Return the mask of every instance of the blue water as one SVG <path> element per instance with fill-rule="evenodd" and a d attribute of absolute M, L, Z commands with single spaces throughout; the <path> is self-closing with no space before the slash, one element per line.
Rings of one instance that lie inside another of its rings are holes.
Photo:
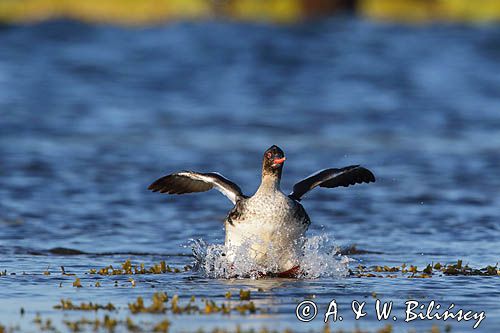
<path fill-rule="evenodd" d="M 120 264 L 128 258 L 148 265 L 164 260 L 176 268 L 194 262 L 188 240 L 201 238 L 211 244 L 223 243 L 223 220 L 232 203 L 216 192 L 182 196 L 167 196 L 145 190 L 158 177 L 177 170 L 217 171 L 239 184 L 247 195 L 258 187 L 262 152 L 273 143 L 283 148 L 287 156 L 282 188 L 289 191 L 295 182 L 318 169 L 362 163 L 377 175 L 377 183 L 346 188 L 313 190 L 302 202 L 313 221 L 309 235 L 328 235 L 331 246 L 353 246 L 375 253 L 350 255 L 349 267 L 412 264 L 422 268 L 430 262 L 454 263 L 458 258 L 477 268 L 498 263 L 500 256 L 500 195 L 500 27 L 496 25 L 463 26 L 451 25 L 405 26 L 371 22 L 353 18 L 338 18 L 288 26 L 263 25 L 228 22 L 177 23 L 135 29 L 57 21 L 25 26 L 0 27 L 0 268 L 9 274 L 0 278 L 0 325 L 19 326 L 20 331 L 38 331 L 32 320 L 37 312 L 64 331 L 63 318 L 102 317 L 104 313 L 61 312 L 52 308 L 61 298 L 119 305 L 118 318 L 129 316 L 127 305 L 140 295 L 147 299 L 157 290 L 180 295 L 183 301 L 192 295 L 223 301 L 225 292 L 251 289 L 257 304 L 271 311 L 264 315 L 138 315 L 143 320 L 157 321 L 166 317 L 172 321 L 171 331 L 241 327 L 310 330 L 323 328 L 320 316 L 308 324 L 299 322 L 294 315 L 296 303 L 313 295 L 322 310 L 334 297 L 345 314 L 331 329 L 376 329 L 386 324 L 375 320 L 372 309 L 367 317 L 356 322 L 349 312 L 351 300 L 366 300 L 372 308 L 373 294 L 394 304 L 397 318 L 404 318 L 404 301 L 414 298 L 426 303 L 433 298 L 447 307 L 450 303 L 487 314 L 477 331 L 490 332 L 500 325 L 499 277 L 435 276 L 430 279 L 331 277 L 303 280 L 222 280 L 206 278 L 202 272 L 134 276 L 137 286 L 133 288 L 126 277 L 104 277 L 85 274 L 90 269 Z M 415 321 L 410 323 L 388 320 L 398 332 L 451 324 L 453 332 L 471 332 L 472 322 Z M 82 279 L 83 288 L 72 288 L 75 276 L 61 276 L 59 265 Z M 61 247 L 85 252 L 70 256 L 50 250 Z M 102 288 L 89 287 L 100 279 Z"/>

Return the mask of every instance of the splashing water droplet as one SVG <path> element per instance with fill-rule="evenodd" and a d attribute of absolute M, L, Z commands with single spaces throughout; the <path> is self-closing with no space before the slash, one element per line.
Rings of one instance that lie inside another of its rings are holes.
<path fill-rule="evenodd" d="M 203 273 L 206 277 L 213 278 L 258 278 L 263 276 L 267 272 L 276 271 L 280 254 L 272 249 L 268 249 L 265 262 L 256 263 L 254 259 L 249 256 L 249 250 L 250 244 L 245 244 L 237 248 L 228 249 L 222 244 L 209 244 L 201 239 L 191 241 L 190 243 L 195 260 L 194 269 Z M 337 247 L 327 234 L 323 234 L 307 237 L 304 241 L 302 256 L 298 259 L 301 272 L 298 277 L 302 278 L 337 277 L 345 277 L 348 273 L 348 268 L 349 258 L 340 254 Z M 230 251 L 233 253 L 234 261 L 230 261 L 226 254 Z"/>

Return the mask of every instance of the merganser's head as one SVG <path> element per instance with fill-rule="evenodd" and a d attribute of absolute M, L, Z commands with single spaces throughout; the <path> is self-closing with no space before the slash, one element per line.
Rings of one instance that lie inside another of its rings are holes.
<path fill-rule="evenodd" d="M 273 145 L 265 151 L 263 159 L 263 173 L 266 174 L 276 175 L 280 175 L 283 167 L 284 162 L 286 159 L 283 150 L 277 146 Z"/>

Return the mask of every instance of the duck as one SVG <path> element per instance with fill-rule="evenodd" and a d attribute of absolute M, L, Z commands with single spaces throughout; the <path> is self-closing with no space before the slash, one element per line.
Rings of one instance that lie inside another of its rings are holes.
<path fill-rule="evenodd" d="M 375 175 L 369 170 L 359 165 L 351 165 L 340 168 L 328 168 L 316 172 L 296 183 L 290 193 L 286 194 L 281 190 L 280 183 L 286 158 L 283 150 L 276 145 L 272 145 L 264 153 L 262 161 L 262 170 L 260 186 L 252 196 L 246 196 L 238 185 L 216 172 L 208 172 L 182 171 L 171 173 L 156 180 L 148 187 L 150 191 L 168 194 L 181 194 L 203 192 L 213 189 L 218 190 L 232 202 L 233 206 L 224 220 L 225 234 L 225 258 L 233 265 L 237 264 L 240 255 L 250 259 L 258 268 L 259 276 L 296 277 L 301 274 L 300 264 L 306 232 L 312 222 L 301 203 L 306 193 L 317 187 L 327 188 L 346 187 L 357 184 L 375 182 Z"/>

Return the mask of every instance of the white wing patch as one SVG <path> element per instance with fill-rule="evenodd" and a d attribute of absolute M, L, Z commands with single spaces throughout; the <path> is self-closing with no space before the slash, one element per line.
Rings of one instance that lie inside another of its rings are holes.
<path fill-rule="evenodd" d="M 216 189 L 224 195 L 234 204 L 236 203 L 236 200 L 239 194 L 234 192 L 230 187 L 225 187 L 226 184 L 220 182 L 220 180 L 211 176 L 207 175 L 203 175 L 198 173 L 186 172 L 180 172 L 176 175 L 187 177 L 196 180 L 202 181 L 214 185 Z M 229 182 L 229 181 L 219 173 L 213 172 L 225 180 Z"/>

